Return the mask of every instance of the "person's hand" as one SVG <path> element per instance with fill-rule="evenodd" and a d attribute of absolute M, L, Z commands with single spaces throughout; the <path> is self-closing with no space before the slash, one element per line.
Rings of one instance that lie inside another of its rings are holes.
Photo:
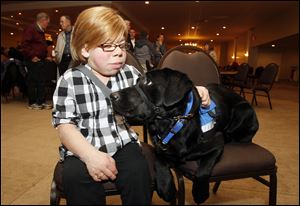
<path fill-rule="evenodd" d="M 53 61 L 53 58 L 51 57 L 46 57 L 46 60 L 51 61 Z"/>
<path fill-rule="evenodd" d="M 40 58 L 39 60 L 39 58 L 35 56 L 35 57 L 32 58 L 32 62 L 37 62 L 41 60 Z"/>
<path fill-rule="evenodd" d="M 205 87 L 201 86 L 196 86 L 197 89 L 200 96 L 202 100 L 202 104 L 201 105 L 202 107 L 206 107 L 210 105 L 210 98 L 208 90 Z"/>
<path fill-rule="evenodd" d="M 90 152 L 89 152 L 85 158 L 83 160 L 85 163 L 87 167 L 89 173 L 92 178 L 96 181 L 101 181 L 110 179 L 113 180 L 115 179 L 117 174 L 117 170 L 115 165 L 115 161 L 111 156 L 106 153 L 100 151 L 94 150 Z"/>

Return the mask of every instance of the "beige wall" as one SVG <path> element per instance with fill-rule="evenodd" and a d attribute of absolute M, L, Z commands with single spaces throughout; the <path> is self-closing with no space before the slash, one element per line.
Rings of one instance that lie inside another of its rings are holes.
<path fill-rule="evenodd" d="M 2 29 L 1 32 L 1 46 L 2 46 L 7 48 L 12 46 L 14 47 L 18 45 L 18 42 L 21 42 L 21 37 L 22 31 L 13 29 L 10 30 L 9 28 L 5 27 L 4 28 L 6 29 Z M 13 36 L 9 35 L 10 32 L 13 32 L 14 34 Z"/>
<path fill-rule="evenodd" d="M 279 39 L 295 34 L 299 33 L 299 8 L 295 7 L 296 8 L 292 8 L 289 12 L 278 14 L 278 16 L 274 17 L 263 23 L 253 28 L 253 34 L 255 39 L 251 42 L 251 46 L 256 46 Z"/>
<path fill-rule="evenodd" d="M 279 66 L 279 70 L 278 74 L 276 78 L 276 82 L 279 79 L 282 68 L 281 62 L 282 54 L 280 51 L 276 51 L 269 49 L 259 49 L 259 53 L 257 61 L 257 65 L 262 66 L 264 67 L 270 63 L 275 63 Z"/>
<path fill-rule="evenodd" d="M 268 49 L 263 49 L 258 46 L 266 43 L 293 35 L 299 33 L 299 13 L 298 8 L 293 8 L 288 12 L 279 15 L 270 19 L 266 22 L 264 22 L 251 30 L 238 36 L 235 41 L 233 40 L 228 42 L 227 55 L 226 53 L 228 64 L 229 64 L 234 60 L 230 57 L 234 54 L 234 48 L 236 45 L 236 60 L 239 64 L 244 62 L 248 63 L 255 68 L 259 66 L 265 66 L 269 63 L 273 62 L 278 64 L 280 68 L 279 73 L 276 79 L 289 79 L 291 73 L 292 67 L 296 67 L 299 71 L 299 54 L 298 50 L 284 49 L 280 49 L 282 50 L 272 48 Z M 247 51 L 248 49 L 248 58 L 244 55 Z"/>
<path fill-rule="evenodd" d="M 227 57 L 228 45 L 230 43 L 226 42 L 224 42 L 220 44 L 220 51 L 219 60 L 219 64 L 222 68 L 223 67 L 229 64 Z"/>
<path fill-rule="evenodd" d="M 247 33 L 245 33 L 243 34 L 236 39 L 236 60 L 239 64 L 244 63 L 248 63 L 248 57 L 245 56 L 245 54 L 247 51 Z"/>
<path fill-rule="evenodd" d="M 294 49 L 296 50 L 291 50 L 285 51 L 282 53 L 281 66 L 280 79 L 289 79 L 291 74 L 292 69 L 294 68 L 297 70 L 296 72 L 293 80 L 298 80 L 299 70 L 299 50 L 297 49 L 298 50 Z"/>

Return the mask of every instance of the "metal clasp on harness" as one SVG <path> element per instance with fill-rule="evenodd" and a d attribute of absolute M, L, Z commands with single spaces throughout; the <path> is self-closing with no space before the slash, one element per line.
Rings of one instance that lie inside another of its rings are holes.
<path fill-rule="evenodd" d="M 163 144 L 162 141 L 159 141 L 158 140 L 157 145 L 162 151 L 166 151 L 168 147 L 168 145 Z"/>
<path fill-rule="evenodd" d="M 179 115 L 172 118 L 176 120 L 177 120 L 177 121 L 181 119 L 191 119 L 194 115 L 190 113 L 186 115 Z"/>

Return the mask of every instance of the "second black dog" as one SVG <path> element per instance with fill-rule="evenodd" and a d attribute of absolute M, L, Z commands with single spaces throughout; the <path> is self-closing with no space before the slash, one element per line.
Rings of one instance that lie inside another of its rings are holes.
<path fill-rule="evenodd" d="M 176 189 L 170 169 L 172 167 L 177 167 L 187 161 L 197 161 L 198 169 L 193 180 L 193 186 L 192 190 L 194 201 L 199 204 L 205 201 L 209 196 L 209 177 L 214 166 L 223 151 L 224 143 L 235 141 L 238 142 L 251 142 L 253 137 L 257 131 L 259 126 L 255 112 L 249 103 L 240 96 L 232 91 L 217 84 L 207 85 L 212 102 L 209 108 L 201 108 L 201 100 L 197 90 L 190 79 L 184 73 L 166 68 L 161 70 L 154 70 L 139 79 L 136 85 L 111 94 L 111 98 L 114 110 L 125 117 L 143 121 L 147 123 L 152 142 L 155 147 L 158 161 L 155 163 L 157 192 L 159 196 L 166 201 L 170 201 L 175 197 Z"/>

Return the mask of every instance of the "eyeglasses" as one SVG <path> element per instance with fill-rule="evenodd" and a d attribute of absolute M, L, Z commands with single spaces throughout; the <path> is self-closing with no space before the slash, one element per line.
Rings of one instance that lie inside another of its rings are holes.
<path fill-rule="evenodd" d="M 128 50 L 130 48 L 130 44 L 126 42 L 119 44 L 109 44 L 107 43 L 99 45 L 98 47 L 102 48 L 104 52 L 111 52 L 113 51 L 118 47 L 123 50 L 126 49 L 124 50 Z"/>

